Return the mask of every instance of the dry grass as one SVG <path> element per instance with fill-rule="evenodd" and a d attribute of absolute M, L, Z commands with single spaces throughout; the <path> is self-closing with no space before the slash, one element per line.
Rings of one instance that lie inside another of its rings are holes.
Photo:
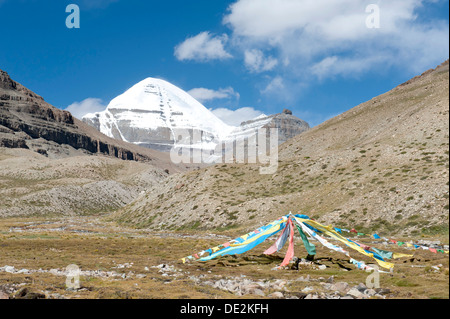
<path fill-rule="evenodd" d="M 92 270 L 115 271 L 121 274 L 127 274 L 131 271 L 135 274 L 146 274 L 145 278 L 130 277 L 125 279 L 115 278 L 81 277 L 82 290 L 75 293 L 65 290 L 65 277 L 46 273 L 24 274 L 13 274 L 0 272 L 0 285 L 21 284 L 34 290 L 53 294 L 57 293 L 68 298 L 100 298 L 191 299 L 238 298 L 231 293 L 210 287 L 195 284 L 189 276 L 204 276 L 204 280 L 239 277 L 244 275 L 253 280 L 271 280 L 278 279 L 293 280 L 288 286 L 291 295 L 295 295 L 307 286 L 311 286 L 320 292 L 321 286 L 319 282 L 305 283 L 294 280 L 301 276 L 309 275 L 314 279 L 335 277 L 335 281 L 344 281 L 354 285 L 365 281 L 368 274 L 353 267 L 344 256 L 332 252 L 319 246 L 317 259 L 329 267 L 324 271 L 307 269 L 278 271 L 272 270 L 283 259 L 283 251 L 271 259 L 261 254 L 270 244 L 266 243 L 248 253 L 235 257 L 231 256 L 211 261 L 182 264 L 178 259 L 221 243 L 219 238 L 207 238 L 206 234 L 198 232 L 196 236 L 180 238 L 178 233 L 155 234 L 103 224 L 93 219 L 84 218 L 80 220 L 61 221 L 53 220 L 53 224 L 38 224 L 44 220 L 18 219 L 0 219 L 0 267 L 7 265 L 20 269 L 63 269 L 70 264 L 76 264 L 83 270 Z M 412 262 L 408 260 L 397 260 L 393 275 L 381 274 L 381 286 L 392 290 L 391 298 L 448 298 L 449 284 L 448 270 L 449 266 L 448 255 L 417 251 Z M 151 268 L 161 264 L 173 265 L 181 271 L 179 277 L 164 276 L 157 268 Z M 64 231 L 56 231 L 53 227 L 59 223 L 73 226 Z M 296 256 L 307 255 L 299 241 L 296 246 Z M 118 264 L 133 263 L 131 268 L 116 269 Z M 370 262 L 371 260 L 354 253 L 352 257 Z M 11 227 L 24 227 L 21 232 L 10 232 Z M 431 266 L 442 264 L 439 272 L 434 272 Z M 349 268 L 350 272 L 343 270 L 337 263 Z M 75 230 L 89 231 L 89 233 L 74 233 Z M 253 294 L 239 298 L 256 298 Z M 396 251 L 407 252 L 398 247 Z"/>

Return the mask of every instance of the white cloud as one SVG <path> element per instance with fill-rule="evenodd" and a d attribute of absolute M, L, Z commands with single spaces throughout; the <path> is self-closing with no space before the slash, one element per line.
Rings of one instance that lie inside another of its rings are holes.
<path fill-rule="evenodd" d="M 262 112 L 250 107 L 244 107 L 236 110 L 232 110 L 225 108 L 219 108 L 210 111 L 228 125 L 235 126 L 239 126 L 243 122 L 253 119 L 263 114 Z"/>
<path fill-rule="evenodd" d="M 366 7 L 372 2 L 367 0 L 238 0 L 231 5 L 222 22 L 232 30 L 231 43 L 235 44 L 244 52 L 257 52 L 252 50 L 264 48 L 265 51 L 277 52 L 278 56 L 271 57 L 275 60 L 289 62 L 280 64 L 279 72 L 289 73 L 293 77 L 310 80 L 309 76 L 314 75 L 323 78 L 331 76 L 358 74 L 379 69 L 386 69 L 392 66 L 402 69 L 410 73 L 416 73 L 437 65 L 449 57 L 449 28 L 448 21 L 418 19 L 418 9 L 435 0 L 377 0 L 380 10 L 380 28 L 374 29 L 366 27 L 366 20 L 370 14 L 366 12 Z M 264 63 L 253 62 L 254 70 L 264 69 Z M 248 57 L 245 62 L 247 66 L 253 65 Z"/>
<path fill-rule="evenodd" d="M 188 38 L 183 42 L 175 47 L 175 56 L 179 61 L 191 60 L 199 62 L 205 62 L 213 60 L 223 60 L 233 57 L 225 49 L 224 47 L 228 40 L 228 37 L 225 33 L 221 36 L 213 36 L 208 32 L 201 32 L 201 33 L 193 37 Z"/>
<path fill-rule="evenodd" d="M 316 76 L 321 80 L 325 78 L 338 76 L 349 77 L 356 77 L 367 71 L 375 64 L 384 64 L 385 67 L 389 67 L 393 62 L 389 60 L 389 56 L 380 55 L 378 56 L 356 57 L 349 58 L 334 56 L 330 56 L 315 64 L 310 69 L 312 74 Z"/>
<path fill-rule="evenodd" d="M 278 64 L 278 60 L 270 56 L 266 58 L 261 50 L 254 49 L 252 50 L 246 50 L 244 54 L 245 56 L 244 62 L 246 66 L 251 72 L 255 73 L 259 73 L 272 70 Z"/>
<path fill-rule="evenodd" d="M 230 12 L 222 21 L 229 26 L 236 35 L 263 40 L 277 40 L 290 35 L 297 31 L 301 31 L 307 34 L 322 34 L 328 40 L 359 39 L 369 34 L 372 31 L 365 26 L 368 15 L 365 10 L 370 1 L 364 0 L 323 0 L 319 1 L 305 0 L 238 0 L 228 8 Z M 397 29 L 400 22 L 415 19 L 414 10 L 422 4 L 425 0 L 379 0 L 379 5 L 382 11 L 382 23 L 384 32 L 391 32 Z"/>
<path fill-rule="evenodd" d="M 70 112 L 73 116 L 81 120 L 83 116 L 90 113 L 94 113 L 103 111 L 106 109 L 106 105 L 104 105 L 102 100 L 97 98 L 88 98 L 80 102 L 75 102 L 67 107 L 65 110 Z"/>
<path fill-rule="evenodd" d="M 222 88 L 218 90 L 214 90 L 205 88 L 194 88 L 187 92 L 188 93 L 197 100 L 201 103 L 217 99 L 239 99 L 240 97 L 239 93 L 235 91 L 232 87 L 227 87 L 229 88 Z"/>
<path fill-rule="evenodd" d="M 273 78 L 268 84 L 261 92 L 265 94 L 271 94 L 279 92 L 284 90 L 285 88 L 284 80 L 280 76 L 276 76 L 278 77 Z"/>

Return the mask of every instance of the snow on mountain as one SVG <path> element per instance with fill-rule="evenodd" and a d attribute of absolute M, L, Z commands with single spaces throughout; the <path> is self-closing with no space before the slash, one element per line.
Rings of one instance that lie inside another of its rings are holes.
<path fill-rule="evenodd" d="M 261 114 L 261 115 L 251 120 L 244 122 L 243 121 L 239 127 L 235 127 L 230 133 L 228 137 L 228 138 L 243 139 L 255 133 L 255 129 L 256 130 L 263 127 L 267 125 L 272 121 L 272 117 L 268 116 L 264 114 Z"/>
<path fill-rule="evenodd" d="M 211 142 L 216 139 L 221 140 L 230 134 L 235 128 L 226 124 L 218 118 L 210 111 L 186 92 L 163 80 L 152 78 L 148 78 L 135 85 L 124 93 L 112 100 L 105 111 L 84 116 L 83 121 L 95 127 L 107 136 L 148 147 L 166 150 L 171 148 L 177 135 L 184 129 L 192 132 L 196 130 L 204 135 L 201 145 L 196 147 L 208 148 L 212 147 Z"/>
<path fill-rule="evenodd" d="M 247 137 L 254 135 L 256 130 L 263 127 L 277 127 L 279 120 L 276 115 L 268 116 L 263 114 L 252 120 L 244 122 L 238 127 L 227 125 L 188 93 L 164 80 L 152 78 L 147 78 L 132 87 L 124 93 L 111 101 L 105 111 L 101 112 L 88 114 L 83 117 L 83 121 L 110 137 L 162 151 L 170 151 L 174 145 L 192 149 L 215 150 L 221 141 L 243 140 Z M 286 116 L 288 121 L 293 123 L 294 129 L 288 132 L 290 138 L 292 134 L 297 134 L 310 127 L 305 122 L 292 116 L 292 112 Z M 287 120 L 283 118 L 283 125 Z M 180 139 L 181 134 L 185 139 Z M 296 125 L 300 125 L 297 131 Z"/>

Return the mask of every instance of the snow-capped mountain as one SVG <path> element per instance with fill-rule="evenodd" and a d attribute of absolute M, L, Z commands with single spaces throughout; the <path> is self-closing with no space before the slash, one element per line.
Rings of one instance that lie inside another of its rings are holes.
<path fill-rule="evenodd" d="M 203 134 L 202 144 L 197 147 L 207 148 L 211 147 L 210 142 L 216 139 L 223 139 L 233 131 L 234 127 L 229 126 L 223 122 L 210 111 L 186 92 L 162 79 L 148 78 L 138 83 L 121 95 L 111 101 L 105 111 L 84 116 L 83 121 L 95 127 L 107 136 L 148 147 L 166 151 L 170 150 L 174 143 L 176 134 L 182 130 L 187 130 L 191 133 L 195 130 Z"/>
<path fill-rule="evenodd" d="M 263 127 L 275 127 L 273 124 L 275 116 L 262 115 L 255 119 L 244 123 L 239 127 L 229 126 L 217 117 L 209 110 L 186 92 L 164 80 L 152 78 L 147 78 L 132 87 L 124 93 L 112 100 L 103 112 L 88 114 L 82 118 L 84 122 L 94 127 L 106 135 L 121 140 L 154 149 L 165 151 L 170 151 L 174 145 L 191 148 L 197 148 L 205 150 L 214 150 L 220 141 L 226 141 L 232 139 L 243 139 L 254 134 L 256 129 Z M 303 120 L 296 134 L 310 128 Z M 187 131 L 194 140 L 181 140 L 180 136 L 186 136 Z M 302 121 L 294 117 L 297 121 Z"/>

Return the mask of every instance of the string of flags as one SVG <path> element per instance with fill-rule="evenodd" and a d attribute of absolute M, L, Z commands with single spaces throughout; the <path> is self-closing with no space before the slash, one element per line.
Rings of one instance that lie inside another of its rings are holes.
<path fill-rule="evenodd" d="M 372 238 L 382 240 L 388 243 L 398 245 L 399 247 L 403 247 L 402 246 L 416 250 L 417 249 L 428 250 L 433 253 L 442 253 L 449 254 L 448 250 L 433 248 L 423 245 L 416 244 L 399 241 L 393 239 L 389 239 L 385 237 L 381 237 L 377 234 L 374 234 Z M 359 232 L 357 232 L 354 228 L 350 230 L 346 229 L 334 228 L 336 232 L 343 234 L 342 233 L 342 232 L 353 233 L 358 234 L 356 235 L 360 237 L 364 236 L 368 236 L 366 234 Z"/>
<path fill-rule="evenodd" d="M 350 262 L 360 269 L 365 270 L 373 270 L 374 268 L 361 261 L 357 261 L 351 257 L 349 252 L 338 245 L 333 244 L 324 237 L 325 235 L 364 255 L 373 259 L 382 267 L 389 270 L 393 270 L 394 264 L 385 260 L 413 256 L 404 254 L 395 253 L 367 246 L 342 236 L 342 230 L 337 229 L 330 226 L 325 226 L 311 219 L 308 216 L 299 214 L 295 215 L 291 214 L 283 216 L 269 224 L 261 227 L 249 233 L 228 242 L 181 259 L 183 263 L 191 261 L 207 261 L 221 256 L 242 254 L 252 249 L 262 243 L 270 237 L 280 233 L 274 244 L 263 253 L 269 255 L 279 252 L 288 242 L 288 248 L 284 259 L 279 268 L 287 266 L 294 256 L 294 242 L 293 238 L 296 228 L 300 236 L 303 244 L 310 256 L 316 255 L 316 246 L 310 241 L 316 241 L 330 249 L 341 253 L 350 258 Z"/>

